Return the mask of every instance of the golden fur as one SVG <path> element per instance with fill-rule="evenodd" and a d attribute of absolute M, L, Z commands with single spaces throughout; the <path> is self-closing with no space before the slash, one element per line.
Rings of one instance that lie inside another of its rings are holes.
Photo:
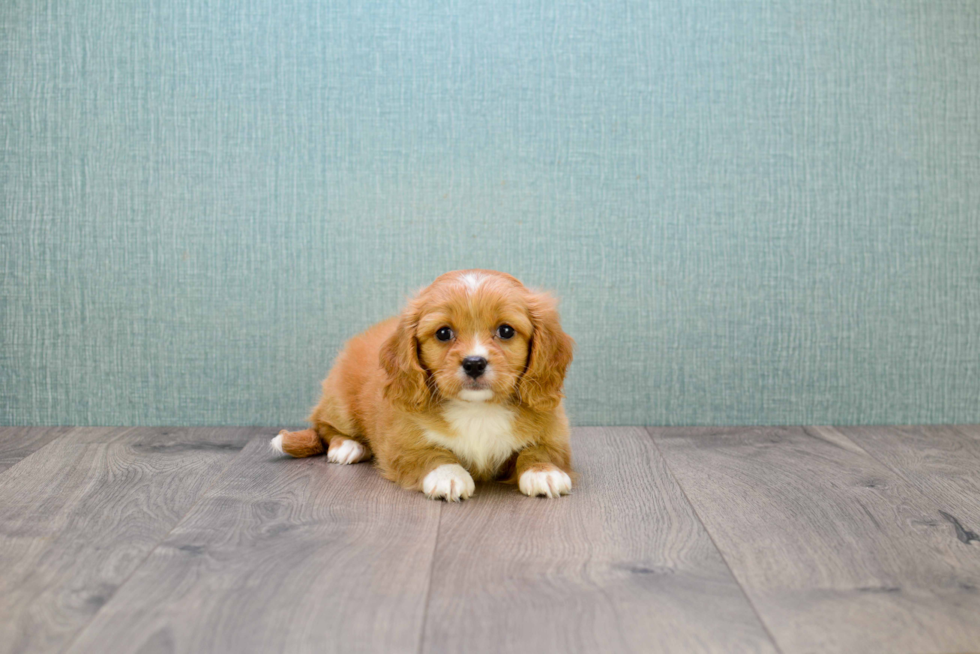
<path fill-rule="evenodd" d="M 422 490 L 425 477 L 441 465 L 461 464 L 475 480 L 501 479 L 516 482 L 524 472 L 557 470 L 572 474 L 567 421 L 562 402 L 562 384 L 572 357 L 573 340 L 562 330 L 554 299 L 547 294 L 531 291 L 510 275 L 482 269 L 443 274 L 409 302 L 400 316 L 380 323 L 348 341 L 323 384 L 323 396 L 309 417 L 313 430 L 280 433 L 277 448 L 293 456 L 310 456 L 340 447 L 349 438 L 364 445 L 363 461 L 373 456 L 382 475 L 410 489 Z M 477 352 L 488 360 L 487 374 L 474 381 L 461 372 L 462 359 Z M 451 327 L 455 337 L 446 343 L 434 336 L 442 327 Z M 504 323 L 516 333 L 506 340 L 496 331 Z M 485 395 L 493 395 L 483 402 L 460 399 Z"/>

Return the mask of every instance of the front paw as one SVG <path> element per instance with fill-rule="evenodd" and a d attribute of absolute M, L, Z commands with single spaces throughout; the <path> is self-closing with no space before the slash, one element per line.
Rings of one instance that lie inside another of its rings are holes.
<path fill-rule="evenodd" d="M 552 464 L 542 464 L 529 469 L 522 473 L 519 479 L 519 490 L 527 496 L 544 496 L 550 498 L 556 498 L 570 493 L 572 485 L 571 479 L 569 475 Z"/>
<path fill-rule="evenodd" d="M 469 498 L 475 491 L 475 483 L 470 474 L 461 466 L 457 464 L 444 464 L 434 469 L 424 477 L 422 487 L 423 492 L 429 499 L 443 499 L 449 502 L 456 502 Z"/>

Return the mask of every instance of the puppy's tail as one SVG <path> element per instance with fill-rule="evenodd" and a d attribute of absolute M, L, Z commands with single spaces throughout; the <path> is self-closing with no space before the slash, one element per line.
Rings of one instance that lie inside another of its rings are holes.
<path fill-rule="evenodd" d="M 314 429 L 306 429 L 306 430 L 291 432 L 283 430 L 275 437 L 271 441 L 272 448 L 281 454 L 285 454 L 297 458 L 320 455 L 326 452 L 326 445 Z"/>

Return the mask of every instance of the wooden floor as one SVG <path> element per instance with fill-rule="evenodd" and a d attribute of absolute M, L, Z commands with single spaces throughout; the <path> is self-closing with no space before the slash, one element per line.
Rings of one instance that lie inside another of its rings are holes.
<path fill-rule="evenodd" d="M 280 459 L 268 447 L 271 428 L 0 428 L 0 652 L 534 652 L 980 652 L 980 427 L 759 428 L 587 428 L 574 431 L 573 447 L 581 479 L 571 496 L 556 500 L 526 498 L 510 486 L 480 485 L 474 498 L 462 504 L 435 503 L 381 479 L 370 465 L 337 466 L 320 459 Z"/>

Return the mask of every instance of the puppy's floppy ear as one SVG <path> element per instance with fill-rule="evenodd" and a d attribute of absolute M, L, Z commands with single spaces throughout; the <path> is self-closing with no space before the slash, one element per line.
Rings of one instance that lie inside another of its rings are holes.
<path fill-rule="evenodd" d="M 520 396 L 523 402 L 534 409 L 544 411 L 554 409 L 563 398 L 562 388 L 565 375 L 573 356 L 574 341 L 561 328 L 556 299 L 545 293 L 531 293 L 526 300 L 533 328 L 527 365 L 519 386 Z"/>
<path fill-rule="evenodd" d="M 400 318 L 394 333 L 386 340 L 380 351 L 380 362 L 387 375 L 387 381 L 384 387 L 385 397 L 404 410 L 416 412 L 425 409 L 431 400 L 431 391 L 428 385 L 428 373 L 422 368 L 418 355 L 418 346 L 416 331 L 420 313 L 420 307 L 416 299 L 408 305 Z"/>

